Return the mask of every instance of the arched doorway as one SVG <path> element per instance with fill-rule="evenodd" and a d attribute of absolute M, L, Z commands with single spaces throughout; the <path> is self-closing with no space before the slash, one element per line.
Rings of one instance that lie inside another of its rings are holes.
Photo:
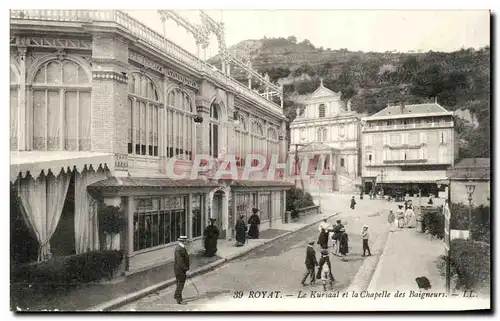
<path fill-rule="evenodd" d="M 215 225 L 219 228 L 220 234 L 219 239 L 225 239 L 227 235 L 231 235 L 228 232 L 228 212 L 229 202 L 228 197 L 229 193 L 227 188 L 217 188 L 210 192 L 209 197 L 209 212 L 209 218 L 215 218 L 216 220 Z"/>

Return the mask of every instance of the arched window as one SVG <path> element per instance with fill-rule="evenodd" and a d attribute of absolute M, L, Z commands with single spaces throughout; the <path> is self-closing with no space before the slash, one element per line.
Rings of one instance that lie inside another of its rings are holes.
<path fill-rule="evenodd" d="M 210 112 L 209 135 L 209 145 L 210 155 L 214 158 L 218 158 L 219 148 L 219 128 L 220 124 L 219 111 L 219 105 L 215 102 L 211 103 Z"/>
<path fill-rule="evenodd" d="M 158 151 L 159 123 L 159 109 L 161 105 L 159 99 L 157 90 L 153 82 L 147 77 L 138 73 L 133 73 L 130 78 L 129 83 L 129 102 L 130 114 L 128 128 L 128 153 L 132 155 L 136 155 L 159 156 Z"/>
<path fill-rule="evenodd" d="M 195 134 L 195 128 L 194 117 L 196 116 L 194 112 L 190 96 L 185 92 L 177 88 L 176 88 L 168 93 L 166 107 L 166 121 L 167 125 L 166 130 L 166 149 L 167 157 L 172 157 L 176 156 L 181 159 L 192 160 L 193 154 Z"/>
<path fill-rule="evenodd" d="M 237 166 L 244 166 L 247 153 L 247 143 L 249 132 L 248 134 L 247 124 L 244 117 L 239 113 L 237 115 L 238 124 L 235 128 L 235 136 L 236 158 L 236 162 Z"/>
<path fill-rule="evenodd" d="M 274 128 L 269 128 L 268 130 L 267 155 L 268 159 L 272 159 L 271 157 L 279 154 L 279 142 L 277 132 Z"/>
<path fill-rule="evenodd" d="M 18 75 L 11 65 L 10 72 L 10 150 L 18 150 L 18 121 L 19 123 L 18 116 L 19 116 L 18 112 L 19 106 L 18 107 L 19 82 Z"/>
<path fill-rule="evenodd" d="M 323 104 L 322 103 L 319 107 L 319 116 L 320 118 L 324 118 L 325 116 L 325 105 Z"/>
<path fill-rule="evenodd" d="M 323 128 L 319 128 L 317 132 L 317 141 L 322 142 L 327 140 L 327 129 L 322 127 Z"/>
<path fill-rule="evenodd" d="M 260 154 L 264 152 L 265 152 L 265 140 L 264 133 L 262 127 L 262 126 L 259 122 L 255 121 L 251 123 L 251 153 Z"/>
<path fill-rule="evenodd" d="M 33 83 L 33 100 L 31 120 L 33 139 L 32 146 L 34 150 L 91 150 L 91 84 L 87 74 L 81 66 L 70 60 L 52 60 L 43 64 L 36 73 Z"/>

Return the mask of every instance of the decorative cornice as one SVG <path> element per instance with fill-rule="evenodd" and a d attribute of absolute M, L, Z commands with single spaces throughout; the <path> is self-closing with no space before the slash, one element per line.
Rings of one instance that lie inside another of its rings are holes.
<path fill-rule="evenodd" d="M 93 71 L 92 73 L 92 77 L 93 79 L 102 80 L 114 80 L 121 83 L 127 84 L 128 82 L 128 76 L 127 76 L 123 74 L 112 71 Z"/>
<path fill-rule="evenodd" d="M 210 101 L 202 97 L 197 97 L 195 102 L 196 104 L 197 112 L 204 112 L 208 113 L 210 109 Z"/>
<path fill-rule="evenodd" d="M 193 88 L 198 90 L 199 89 L 199 85 L 196 82 L 185 77 L 176 72 L 169 69 L 165 69 L 165 76 L 172 79 L 179 81 L 182 84 Z"/>
<path fill-rule="evenodd" d="M 147 68 L 151 69 L 163 74 L 164 72 L 164 67 L 161 65 L 151 60 L 140 54 L 136 53 L 132 51 L 129 51 L 129 59 L 134 61 L 142 65 Z"/>
<path fill-rule="evenodd" d="M 29 37 L 27 43 L 28 46 L 33 47 L 57 48 L 70 49 L 77 49 L 92 50 L 92 41 L 83 39 L 65 39 L 45 37 Z"/>

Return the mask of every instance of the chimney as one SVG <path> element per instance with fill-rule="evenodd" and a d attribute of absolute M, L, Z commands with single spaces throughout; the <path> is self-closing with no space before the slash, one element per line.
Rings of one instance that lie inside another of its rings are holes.
<path fill-rule="evenodd" d="M 401 114 L 403 114 L 405 110 L 405 104 L 403 101 L 400 105 L 401 110 Z"/>

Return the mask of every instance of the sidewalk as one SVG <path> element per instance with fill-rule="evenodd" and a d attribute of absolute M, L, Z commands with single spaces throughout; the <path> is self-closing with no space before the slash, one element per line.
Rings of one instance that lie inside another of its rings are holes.
<path fill-rule="evenodd" d="M 445 281 L 437 269 L 435 263 L 439 256 L 444 253 L 444 246 L 442 240 L 433 239 L 432 242 L 428 235 L 418 232 L 414 229 L 399 229 L 390 233 L 385 248 L 367 291 L 378 291 L 382 290 L 393 291 L 408 291 L 410 290 L 419 291 L 415 278 L 423 276 L 428 278 L 432 286 L 431 292 L 445 292 Z"/>
<path fill-rule="evenodd" d="M 96 311 L 108 309 L 125 301 L 130 301 L 169 286 L 175 283 L 175 279 L 173 271 L 173 261 L 151 269 L 126 276 L 123 281 L 113 284 L 85 284 L 61 296 L 45 298 L 36 302 L 25 302 L 29 309 L 20 305 L 21 310 L 32 311 L 48 310 L 71 311 L 91 310 Z M 260 233 L 260 239 L 250 239 L 244 247 L 234 247 L 235 241 L 219 240 L 217 256 L 210 258 L 203 257 L 203 250 L 196 251 L 190 255 L 191 271 L 191 276 L 204 273 L 226 262 L 241 256 L 263 245 L 273 241 L 317 223 L 322 220 L 323 214 L 315 214 L 299 218 L 300 221 L 286 224 L 281 222 L 273 223 L 273 228 L 265 230 Z M 328 218 L 336 214 L 329 213 Z"/>

